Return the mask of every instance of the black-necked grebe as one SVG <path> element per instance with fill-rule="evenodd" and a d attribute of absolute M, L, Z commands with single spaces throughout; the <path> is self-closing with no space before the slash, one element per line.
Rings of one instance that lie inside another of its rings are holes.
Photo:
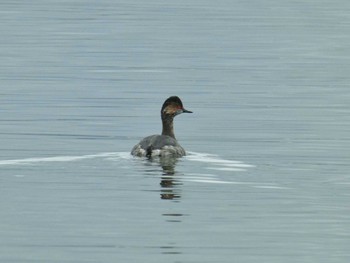
<path fill-rule="evenodd" d="M 134 146 L 131 152 L 132 155 L 141 157 L 145 156 L 149 157 L 160 156 L 169 156 L 180 157 L 186 155 L 185 151 L 177 141 L 174 134 L 173 121 L 174 117 L 182 113 L 193 113 L 185 109 L 179 97 L 173 96 L 167 99 L 164 103 L 161 109 L 162 129 L 162 135 L 153 135 L 143 138 L 139 143 Z"/>

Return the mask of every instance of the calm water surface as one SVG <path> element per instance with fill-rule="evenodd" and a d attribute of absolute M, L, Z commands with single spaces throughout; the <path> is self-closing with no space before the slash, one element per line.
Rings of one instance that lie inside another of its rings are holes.
<path fill-rule="evenodd" d="M 0 262 L 85 262 L 342 262 L 349 262 L 350 258 L 350 92 L 349 88 L 350 56 L 350 3 L 344 0 L 328 1 L 177 1 L 48 1 L 2 1 L 0 5 L 0 84 L 0 232 Z M 160 106 L 169 95 L 180 95 L 186 108 L 195 113 L 176 117 L 175 130 L 178 139 L 188 152 L 188 156 L 177 160 L 150 161 L 131 157 L 128 152 L 142 137 L 160 132 Z"/>

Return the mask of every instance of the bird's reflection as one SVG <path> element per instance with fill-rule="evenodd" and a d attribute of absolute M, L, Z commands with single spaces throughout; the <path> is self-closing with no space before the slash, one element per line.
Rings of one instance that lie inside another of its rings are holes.
<path fill-rule="evenodd" d="M 177 177 L 179 174 L 175 169 L 177 162 L 178 164 L 179 159 L 175 158 L 160 157 L 156 158 L 147 158 L 147 165 L 156 166 L 161 167 L 161 171 L 160 184 L 161 187 L 160 192 L 160 198 L 163 200 L 170 200 L 174 202 L 179 202 L 181 195 L 181 187 L 182 183 L 180 181 Z M 182 254 L 181 247 L 177 246 L 177 242 L 172 242 L 169 238 L 169 242 L 159 247 L 161 250 L 161 254 L 172 255 Z M 167 211 L 168 209 L 161 214 L 165 221 L 165 222 L 178 224 L 182 222 L 182 218 L 187 215 L 171 210 L 171 212 Z M 159 172 L 159 169 L 156 170 Z"/>
<path fill-rule="evenodd" d="M 160 157 L 162 158 L 153 159 L 153 158 L 148 161 L 155 162 L 159 162 L 161 169 L 162 167 L 161 183 L 160 181 L 161 189 L 161 193 L 160 195 L 161 199 L 170 200 L 176 200 L 181 198 L 181 194 L 179 185 L 181 185 L 181 184 L 176 178 L 176 173 L 175 168 L 178 161 L 178 159 L 177 158 L 165 157 Z"/>

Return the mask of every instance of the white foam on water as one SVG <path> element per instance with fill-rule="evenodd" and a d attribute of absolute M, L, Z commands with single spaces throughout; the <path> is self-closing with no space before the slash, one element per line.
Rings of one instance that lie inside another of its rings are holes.
<path fill-rule="evenodd" d="M 203 183 L 220 184 L 246 184 L 248 183 L 242 182 L 226 181 L 218 179 L 214 180 L 215 179 L 193 179 L 189 178 L 191 179 L 186 179 L 186 181 L 193 182 Z"/>
<path fill-rule="evenodd" d="M 188 154 L 185 158 L 188 160 L 202 163 L 201 165 L 204 169 L 209 170 L 215 171 L 230 172 L 233 174 L 233 172 L 242 172 L 246 171 L 250 168 L 256 167 L 254 165 L 248 164 L 241 161 L 233 160 L 221 159 L 218 155 L 205 153 L 192 152 L 188 152 Z M 183 176 L 182 180 L 190 182 L 216 184 L 247 185 L 245 186 L 258 189 L 275 190 L 279 190 L 290 189 L 292 188 L 276 185 L 278 184 L 261 184 L 257 182 L 242 182 L 227 180 L 227 174 L 220 173 L 216 174 L 208 173 L 210 174 L 202 173 L 192 173 Z"/>
<path fill-rule="evenodd" d="M 191 179 L 193 180 L 189 179 L 191 180 L 186 180 L 192 182 L 204 183 L 219 184 L 230 184 L 231 182 L 224 181 L 220 180 L 213 180 L 197 179 Z"/>
<path fill-rule="evenodd" d="M 107 152 L 103 153 L 73 156 L 56 156 L 50 157 L 14 159 L 10 160 L 0 160 L 0 166 L 23 165 L 34 165 L 42 163 L 57 162 L 73 162 L 91 159 L 100 159 L 112 161 L 127 160 L 133 159 L 129 152 Z M 221 171 L 246 171 L 247 168 L 254 167 L 253 165 L 242 163 L 244 162 L 221 159 L 216 155 L 211 154 L 190 152 L 185 158 L 191 161 L 201 162 L 209 165 L 211 165 L 203 168 L 207 169 Z M 275 185 L 258 185 L 251 182 L 245 182 L 229 181 L 221 179 L 219 175 L 208 173 L 189 173 L 181 177 L 181 180 L 189 182 L 216 184 L 246 185 L 250 185 L 251 187 L 265 189 L 288 189 L 288 188 Z M 13 176 L 20 178 L 26 176 L 21 174 L 17 174 Z"/>
<path fill-rule="evenodd" d="M 190 173 L 186 174 L 186 177 L 190 176 L 197 177 L 202 177 L 200 178 L 206 177 L 213 178 L 211 177 L 216 177 L 218 176 L 214 174 L 198 173 Z"/>
<path fill-rule="evenodd" d="M 245 171 L 247 170 L 242 168 L 226 167 L 208 167 L 207 169 L 222 171 Z"/>
<path fill-rule="evenodd" d="M 13 165 L 29 165 L 38 163 L 53 162 L 71 162 L 83 160 L 88 159 L 103 158 L 124 159 L 130 158 L 130 154 L 125 152 L 108 152 L 106 153 L 102 153 L 86 155 L 76 156 L 57 156 L 53 157 L 31 158 L 18 159 L 6 160 L 0 160 L 0 166 Z"/>
<path fill-rule="evenodd" d="M 217 171 L 232 172 L 243 172 L 250 168 L 255 166 L 248 164 L 242 162 L 242 161 L 222 159 L 217 155 L 205 153 L 192 152 L 188 152 L 188 154 L 185 158 L 190 161 L 200 162 L 204 169 Z M 230 181 L 222 179 L 219 174 L 195 173 L 197 174 L 188 174 L 182 178 L 185 181 L 201 183 L 224 184 L 248 184 L 245 182 L 238 182 Z"/>
<path fill-rule="evenodd" d="M 252 188 L 267 189 L 289 189 L 291 188 L 285 187 L 283 187 L 275 185 L 256 185 L 251 187 L 254 187 Z"/>
<path fill-rule="evenodd" d="M 249 168 L 254 167 L 254 165 L 247 164 L 240 161 L 223 159 L 221 158 L 217 155 L 205 153 L 191 152 L 187 152 L 190 154 L 185 157 L 189 160 L 204 163 L 208 165 L 206 169 L 218 170 L 223 171 L 246 171 L 248 167 Z"/>

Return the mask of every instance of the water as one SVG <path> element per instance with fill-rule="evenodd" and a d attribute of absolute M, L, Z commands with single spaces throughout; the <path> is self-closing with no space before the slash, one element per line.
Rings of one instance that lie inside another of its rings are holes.
<path fill-rule="evenodd" d="M 349 60 L 350 56 L 350 4 L 346 1 L 205 1 L 146 1 L 2 1 L 1 6 L 0 136 L 0 262 L 11 262 L 258 262 L 349 262 L 350 230 L 349 190 L 350 124 Z M 192 114 L 175 117 L 175 134 L 189 155 L 174 162 L 149 161 L 131 157 L 128 152 L 142 137 L 160 132 L 159 111 L 163 100 L 171 95 L 179 95 Z"/>

